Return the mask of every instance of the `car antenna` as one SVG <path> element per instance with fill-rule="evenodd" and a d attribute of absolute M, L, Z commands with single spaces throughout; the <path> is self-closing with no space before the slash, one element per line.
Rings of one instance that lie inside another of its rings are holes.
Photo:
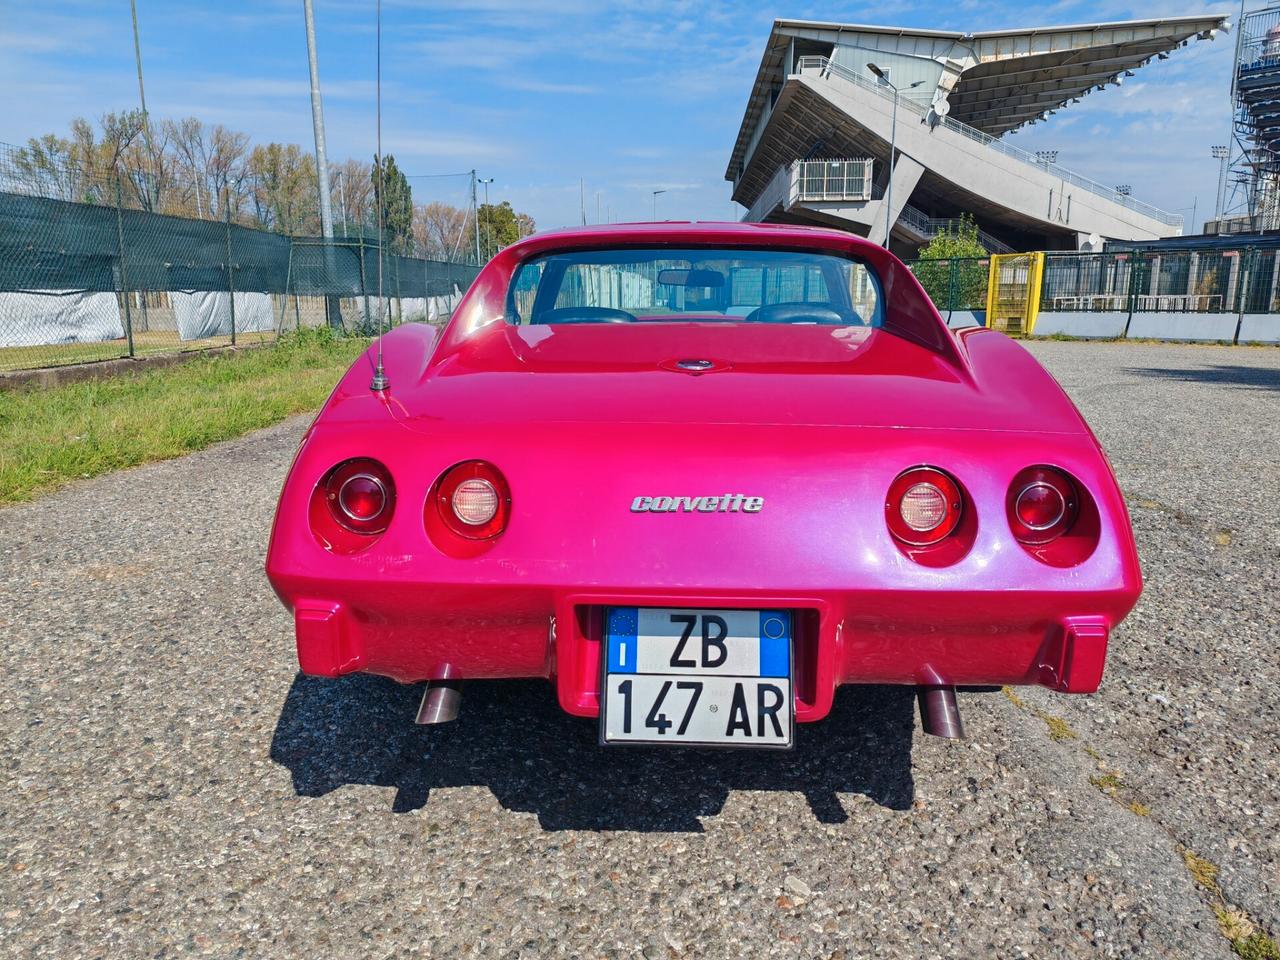
<path fill-rule="evenodd" d="M 378 295 L 378 331 L 376 365 L 369 389 L 374 392 L 382 392 L 390 389 L 383 363 L 383 324 L 385 304 L 383 296 L 383 263 L 385 239 L 383 226 L 383 211 L 385 200 L 384 168 L 381 145 L 381 0 L 377 0 L 376 11 L 376 143 L 377 193 L 375 204 L 377 209 L 378 257 L 377 279 Z"/>

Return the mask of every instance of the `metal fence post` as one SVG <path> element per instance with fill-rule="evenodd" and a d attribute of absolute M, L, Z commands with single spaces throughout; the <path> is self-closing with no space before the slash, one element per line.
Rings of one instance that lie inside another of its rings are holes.
<path fill-rule="evenodd" d="M 359 239 L 359 253 L 361 288 L 361 292 L 364 306 L 364 323 L 362 326 L 362 332 L 371 321 L 371 317 L 369 299 L 367 289 L 365 255 L 365 238 L 362 233 Z"/>
<path fill-rule="evenodd" d="M 284 327 L 285 318 L 289 297 L 289 289 L 291 285 L 291 275 L 294 245 L 296 241 L 291 236 L 289 239 L 289 250 L 287 262 L 286 277 L 286 282 L 282 293 L 281 304 L 281 311 L 278 326 L 279 331 L 283 331 Z"/>
<path fill-rule="evenodd" d="M 949 261 L 949 280 L 948 303 L 948 314 L 947 319 L 949 325 L 955 308 L 956 294 L 956 281 L 957 263 L 954 258 Z"/>
<path fill-rule="evenodd" d="M 231 346 L 236 345 L 236 317 L 234 296 L 235 290 L 233 273 L 231 227 L 229 188 L 227 194 L 227 202 L 224 206 L 227 265 L 227 277 L 230 301 L 231 335 Z"/>
<path fill-rule="evenodd" d="M 122 223 L 121 200 L 121 189 L 118 175 L 115 182 L 116 215 L 117 223 L 117 247 L 118 273 L 122 290 L 125 308 L 125 327 L 129 357 L 135 357 L 135 349 L 133 335 L 131 306 L 129 299 L 126 259 Z"/>
<path fill-rule="evenodd" d="M 1243 252 L 1242 276 L 1238 292 L 1238 315 L 1232 341 L 1232 345 L 1238 345 L 1243 322 L 1243 318 L 1247 305 L 1247 297 L 1251 284 L 1254 255 L 1254 248 L 1248 247 Z"/>
<path fill-rule="evenodd" d="M 403 305 L 401 293 L 400 276 L 400 256 L 395 257 L 395 282 L 397 305 L 398 322 L 402 324 L 404 322 L 403 313 Z"/>
<path fill-rule="evenodd" d="M 1130 252 L 1130 272 L 1127 296 L 1127 315 L 1124 327 L 1120 339 L 1127 339 L 1134 311 L 1138 274 L 1143 260 L 1140 252 L 1135 250 Z"/>

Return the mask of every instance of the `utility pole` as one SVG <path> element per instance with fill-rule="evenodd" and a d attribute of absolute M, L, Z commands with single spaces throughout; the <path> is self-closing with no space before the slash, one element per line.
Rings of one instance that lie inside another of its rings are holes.
<path fill-rule="evenodd" d="M 310 83 L 310 90 L 322 235 L 327 242 L 333 238 L 333 224 L 327 162 L 322 100 L 319 83 L 318 66 L 312 0 L 303 0 Z M 337 296 L 327 296 L 326 307 L 330 328 L 341 329 L 340 305 Z M 329 279 L 333 279 L 337 272 L 332 244 L 325 243 L 326 271 Z"/>

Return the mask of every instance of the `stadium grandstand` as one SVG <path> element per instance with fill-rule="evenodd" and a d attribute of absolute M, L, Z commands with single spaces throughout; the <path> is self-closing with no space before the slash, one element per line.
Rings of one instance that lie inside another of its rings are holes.
<path fill-rule="evenodd" d="M 1225 16 L 1202 16 L 969 33 L 777 19 L 769 36 L 726 173 L 735 201 L 748 208 L 744 220 L 820 224 L 840 227 L 885 243 L 887 229 L 894 250 L 907 256 L 964 213 L 974 216 L 989 251 L 1099 249 L 1108 240 L 1141 241 L 1182 234 L 1182 217 L 1059 166 L 1053 152 L 1030 153 L 1004 140 L 1006 134 L 1050 117 L 1086 96 L 1120 84 L 1140 67 L 1198 39 L 1211 39 L 1231 26 Z"/>

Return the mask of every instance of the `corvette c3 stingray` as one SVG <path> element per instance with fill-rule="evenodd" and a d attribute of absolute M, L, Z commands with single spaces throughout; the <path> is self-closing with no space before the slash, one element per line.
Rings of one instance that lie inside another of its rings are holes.
<path fill-rule="evenodd" d="M 1098 442 L 1061 388 L 1021 345 L 990 329 L 949 330 L 910 271 L 885 250 L 843 232 L 788 226 L 667 223 L 578 229 L 535 236 L 503 250 L 482 271 L 443 331 L 405 324 L 383 337 L 346 374 L 305 436 L 283 488 L 267 559 L 269 581 L 293 614 L 302 671 L 332 677 L 360 670 L 427 685 L 418 722 L 439 722 L 457 715 L 462 682 L 476 678 L 542 677 L 550 680 L 565 712 L 598 719 L 601 743 L 787 747 L 797 724 L 823 720 L 841 684 L 904 684 L 918 688 L 925 731 L 959 736 L 956 686 L 1036 683 L 1068 694 L 1094 691 L 1101 679 L 1109 634 L 1138 600 L 1142 580 L 1125 504 Z"/>

